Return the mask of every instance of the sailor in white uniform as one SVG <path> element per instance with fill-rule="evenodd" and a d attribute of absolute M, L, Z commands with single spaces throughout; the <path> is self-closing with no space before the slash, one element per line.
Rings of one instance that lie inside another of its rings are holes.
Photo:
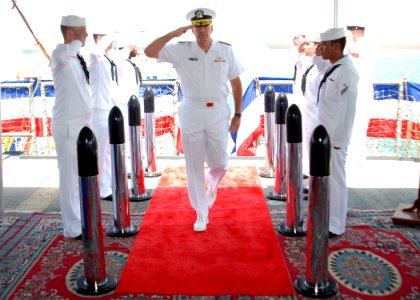
<path fill-rule="evenodd" d="M 365 36 L 365 26 L 351 25 L 347 26 L 346 41 L 346 48 L 344 54 L 348 53 L 349 57 L 353 60 L 354 65 L 359 74 L 360 78 L 358 85 L 358 96 L 354 126 L 354 129 L 348 151 L 348 167 L 361 167 L 365 163 L 367 154 L 366 147 L 366 140 L 367 132 L 374 103 L 373 74 L 373 48 Z"/>
<path fill-rule="evenodd" d="M 313 131 L 318 124 L 318 107 L 317 100 L 319 84 L 327 68 L 331 65 L 330 61 L 322 58 L 319 45 L 320 41 L 319 33 L 317 34 L 306 34 L 306 38 L 305 45 L 303 46 L 305 55 L 306 55 L 311 59 L 311 63 L 303 74 L 301 82 L 301 91 L 304 98 L 303 113 L 302 111 L 303 119 L 303 135 L 304 139 L 303 150 L 302 166 L 304 174 L 309 174 L 310 139 Z"/>
<path fill-rule="evenodd" d="M 242 86 L 240 76 L 244 69 L 235 57 L 231 46 L 225 43 L 212 40 L 211 35 L 213 28 L 211 24 L 216 12 L 205 8 L 197 8 L 187 14 L 187 18 L 193 25 L 181 27 L 153 41 L 145 50 L 147 57 L 158 58 L 159 62 L 167 62 L 172 63 L 176 70 L 180 79 L 183 96 L 179 109 L 180 126 L 188 180 L 188 193 L 191 205 L 197 213 L 197 220 L 193 227 L 194 231 L 205 231 L 207 227 L 209 207 L 213 205 L 216 197 L 217 187 L 228 169 L 228 156 L 227 152 L 228 132 L 236 133 L 240 125 L 242 102 Z M 180 36 L 191 29 L 197 41 L 189 42 L 180 42 L 176 44 L 167 44 L 170 40 Z M 228 81 L 231 85 L 234 101 L 235 112 L 230 124 L 231 112 L 227 100 L 229 90 Z M 209 172 L 205 175 L 205 162 L 209 168 Z M 206 178 L 208 186 L 206 190 Z"/>
<path fill-rule="evenodd" d="M 56 147 L 59 175 L 59 191 L 64 237 L 81 239 L 82 230 L 77 157 L 77 142 L 80 131 L 83 127 L 89 125 L 91 114 L 91 100 L 89 92 L 89 74 L 84 60 L 78 51 L 84 46 L 87 35 L 85 18 L 70 15 L 61 17 L 61 29 L 64 40 L 64 44 L 58 44 L 52 53 L 50 65 L 52 72 L 55 90 L 55 103 L 52 110 L 52 133 Z"/>
<path fill-rule="evenodd" d="M 117 39 L 114 43 L 114 47 L 116 55 L 114 57 L 114 61 L 116 62 L 118 70 L 118 93 L 116 105 L 120 108 L 123 114 L 124 120 L 125 145 L 126 159 L 126 170 L 129 175 L 131 171 L 131 155 L 130 134 L 128 118 L 128 103 L 132 95 L 136 96 L 140 103 L 141 110 L 144 110 L 142 98 L 140 98 L 140 86 L 142 79 L 140 70 L 133 60 L 137 54 L 136 46 L 132 45 L 126 45 L 123 40 Z"/>
<path fill-rule="evenodd" d="M 348 202 L 348 192 L 346 182 L 346 172 L 345 167 L 347 151 L 351 136 L 355 115 L 359 76 L 352 62 L 351 58 L 343 54 L 345 46 L 345 34 L 343 28 L 332 28 L 320 34 L 322 58 L 330 60 L 332 65 L 325 73 L 319 87 L 318 116 L 319 124 L 325 126 L 330 137 L 331 145 L 331 166 L 329 182 L 330 211 L 329 224 L 330 237 L 332 237 L 343 234 L 345 230 Z"/>
<path fill-rule="evenodd" d="M 92 34 L 96 45 L 93 51 L 89 55 L 89 61 L 88 68 L 91 75 L 91 84 L 90 84 L 92 99 L 92 128 L 97 139 L 98 153 L 98 161 L 100 185 L 100 198 L 106 200 L 112 200 L 112 185 L 111 162 L 111 150 L 109 142 L 109 133 L 108 124 L 109 112 L 115 104 L 115 97 L 118 81 L 117 68 L 109 54 L 112 47 L 112 41 L 108 38 L 106 33 L 97 32 Z"/>

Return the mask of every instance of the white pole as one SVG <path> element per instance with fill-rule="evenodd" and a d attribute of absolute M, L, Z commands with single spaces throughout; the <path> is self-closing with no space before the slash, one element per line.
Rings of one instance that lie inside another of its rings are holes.
<path fill-rule="evenodd" d="M 333 24 L 334 26 L 332 27 L 337 28 L 338 26 L 338 0 L 334 0 L 334 24 Z"/>

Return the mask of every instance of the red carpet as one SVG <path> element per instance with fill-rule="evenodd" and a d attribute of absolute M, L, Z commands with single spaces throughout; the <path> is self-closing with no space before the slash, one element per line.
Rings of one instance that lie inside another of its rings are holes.
<path fill-rule="evenodd" d="M 263 192 L 259 184 L 256 167 L 236 167 L 229 170 L 218 191 L 218 198 L 209 215 L 210 222 L 206 232 L 196 234 L 192 229 L 196 216 L 189 203 L 187 195 L 184 168 L 167 169 L 164 173 L 147 210 L 116 290 L 117 294 L 216 296 L 223 295 L 251 295 L 274 296 L 294 295 L 293 288 L 283 255 L 279 245 Z M 177 187 L 163 187 L 168 185 Z"/>

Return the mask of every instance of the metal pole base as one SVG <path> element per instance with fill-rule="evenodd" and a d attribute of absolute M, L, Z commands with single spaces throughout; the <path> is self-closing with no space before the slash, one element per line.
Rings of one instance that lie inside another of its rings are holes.
<path fill-rule="evenodd" d="M 307 297 L 316 298 L 328 298 L 334 295 L 338 292 L 338 284 L 334 281 L 332 279 L 328 278 L 326 283 L 324 287 L 315 286 L 309 283 L 303 278 L 298 278 L 294 283 L 294 287 L 297 292 Z"/>
<path fill-rule="evenodd" d="M 287 195 L 285 194 L 281 195 L 283 194 L 277 194 L 273 191 L 272 191 L 268 193 L 267 197 L 272 200 L 282 201 L 286 201 L 286 199 Z"/>
<path fill-rule="evenodd" d="M 130 197 L 130 201 L 137 202 L 143 201 L 147 201 L 147 200 L 151 199 L 152 196 L 151 195 L 149 192 L 145 192 L 144 194 L 138 195 L 132 194 Z"/>
<path fill-rule="evenodd" d="M 124 229 L 122 228 L 112 227 L 108 229 L 106 233 L 110 236 L 113 237 L 124 237 L 131 236 L 137 234 L 139 230 L 138 226 L 132 225 L 129 227 Z"/>
<path fill-rule="evenodd" d="M 92 283 L 88 283 L 85 276 L 83 276 L 76 281 L 75 285 L 75 289 L 77 293 L 84 295 L 102 295 L 108 293 L 112 291 L 116 288 L 117 284 L 117 283 L 116 279 L 112 276 L 107 274 L 103 282 L 99 283 L 98 282 Z"/>
<path fill-rule="evenodd" d="M 275 176 L 275 174 L 273 172 L 261 171 L 259 174 L 260 177 L 269 178 L 274 178 Z"/>
<path fill-rule="evenodd" d="M 144 175 L 146 177 L 157 177 L 162 175 L 162 172 L 158 171 L 154 171 L 156 172 L 145 172 Z"/>
<path fill-rule="evenodd" d="M 306 236 L 307 232 L 302 229 L 296 230 L 287 226 L 288 225 L 282 224 L 276 227 L 276 228 L 279 233 L 286 236 L 291 237 L 299 237 Z"/>

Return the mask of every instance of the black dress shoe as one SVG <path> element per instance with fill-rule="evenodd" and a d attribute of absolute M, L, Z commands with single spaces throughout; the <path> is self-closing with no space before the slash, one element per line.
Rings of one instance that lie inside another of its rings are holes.
<path fill-rule="evenodd" d="M 329 231 L 329 238 L 335 238 L 341 236 L 339 235 Z"/>
<path fill-rule="evenodd" d="M 127 178 L 130 179 L 131 179 L 131 175 L 132 177 L 131 173 L 127 173 Z"/>
<path fill-rule="evenodd" d="M 78 240 L 82 240 L 82 234 L 81 234 L 77 236 L 72 239 Z"/>
<path fill-rule="evenodd" d="M 101 197 L 102 200 L 112 201 L 113 200 L 112 195 L 111 193 L 110 195 L 109 195 L 105 197 Z"/>
<path fill-rule="evenodd" d="M 303 193 L 306 194 L 308 194 L 308 188 L 304 187 L 303 189 Z"/>
<path fill-rule="evenodd" d="M 308 175 L 304 174 L 303 175 L 303 179 L 308 179 L 309 178 Z"/>

